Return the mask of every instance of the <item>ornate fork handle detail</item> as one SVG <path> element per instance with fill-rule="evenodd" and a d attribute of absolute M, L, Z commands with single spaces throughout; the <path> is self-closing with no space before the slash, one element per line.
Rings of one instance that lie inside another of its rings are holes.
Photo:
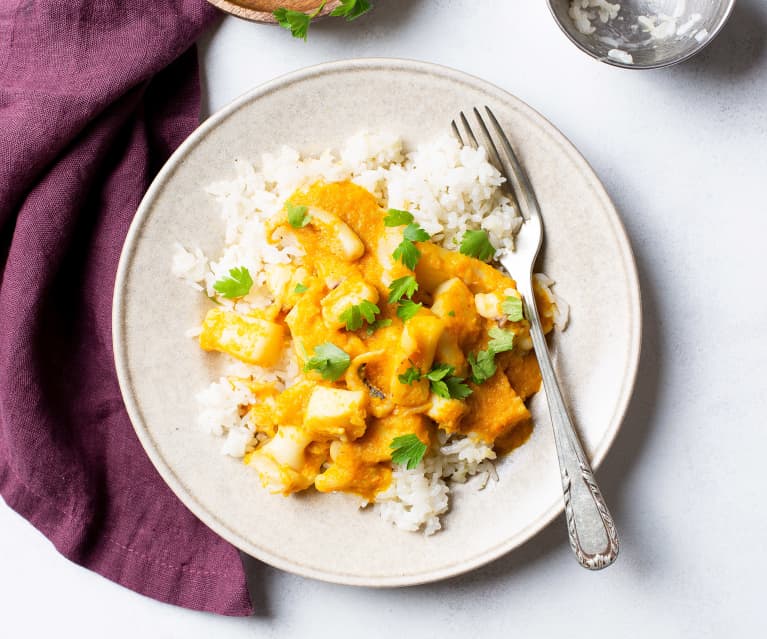
<path fill-rule="evenodd" d="M 563 488 L 566 519 L 570 545 L 579 563 L 588 569 L 597 570 L 610 565 L 617 557 L 619 549 L 617 530 L 580 443 L 563 399 L 553 368 L 535 305 L 524 301 L 526 315 L 530 320 L 531 337 L 540 367 L 554 432 Z M 525 300 L 533 299 L 532 284 L 525 286 L 520 284 Z"/>

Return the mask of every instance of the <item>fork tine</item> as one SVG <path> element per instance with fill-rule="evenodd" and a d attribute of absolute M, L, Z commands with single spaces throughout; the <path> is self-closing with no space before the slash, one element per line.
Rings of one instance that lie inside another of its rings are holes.
<path fill-rule="evenodd" d="M 536 197 L 526 172 L 522 167 L 512 146 L 491 109 L 485 105 L 485 110 L 500 141 L 503 152 L 504 166 L 508 175 L 513 181 L 514 191 L 524 199 L 524 203 L 517 201 L 522 205 L 520 209 L 525 219 L 535 215 L 540 219 L 540 212 Z"/>
<path fill-rule="evenodd" d="M 471 148 L 477 149 L 479 145 L 466 117 L 464 113 L 461 110 L 460 114 L 460 118 L 470 142 Z"/>
<path fill-rule="evenodd" d="M 506 179 L 509 186 L 513 191 L 513 186 L 509 176 L 506 173 L 505 167 L 497 148 L 478 109 L 474 106 L 473 110 L 480 127 L 485 144 L 485 148 L 488 154 L 490 162 L 495 165 L 498 170 L 503 174 Z"/>
<path fill-rule="evenodd" d="M 463 146 L 465 146 L 465 144 L 462 137 L 459 129 L 455 121 L 456 120 L 452 120 L 451 125 L 453 134 L 457 139 L 459 143 Z"/>

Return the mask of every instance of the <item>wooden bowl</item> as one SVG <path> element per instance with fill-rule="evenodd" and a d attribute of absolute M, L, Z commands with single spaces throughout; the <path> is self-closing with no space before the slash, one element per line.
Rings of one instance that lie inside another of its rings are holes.
<path fill-rule="evenodd" d="M 321 4 L 321 0 L 208 0 L 211 4 L 224 11 L 244 19 L 266 23 L 276 23 L 273 13 L 274 10 L 281 7 L 292 10 L 300 11 L 308 13 L 314 11 Z M 328 0 L 318 16 L 324 16 L 330 13 L 334 8 L 340 4 L 340 0 Z"/>

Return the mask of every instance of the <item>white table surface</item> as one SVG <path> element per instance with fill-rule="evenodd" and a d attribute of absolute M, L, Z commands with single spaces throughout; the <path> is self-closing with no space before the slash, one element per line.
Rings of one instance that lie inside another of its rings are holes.
<path fill-rule="evenodd" d="M 764 610 L 767 520 L 762 481 L 767 442 L 767 296 L 764 289 L 767 165 L 767 4 L 762 0 L 741 0 L 725 32 L 696 59 L 672 69 L 639 72 L 618 70 L 596 62 L 579 52 L 561 35 L 542 0 L 378 0 L 376 12 L 350 25 L 328 22 L 312 27 L 308 44 L 292 40 L 285 31 L 228 18 L 203 40 L 201 50 L 206 112 L 213 111 L 248 89 L 280 74 L 323 61 L 360 56 L 405 57 L 438 62 L 487 78 L 532 105 L 564 132 L 594 166 L 622 214 L 638 260 L 644 304 L 644 342 L 639 377 L 627 419 L 598 477 L 622 535 L 622 551 L 617 565 L 595 574 L 579 568 L 571 556 L 560 519 L 529 543 L 485 568 L 444 583 L 399 590 L 355 589 L 302 579 L 259 564 L 252 566 L 257 613 L 252 619 L 230 619 L 183 610 L 149 600 L 68 562 L 33 528 L 0 502 L 0 634 L 7 637 L 132 637 L 143 631 L 147 637 L 286 637 L 461 636 L 490 636 L 691 637 L 756 636 L 767 631 Z"/>

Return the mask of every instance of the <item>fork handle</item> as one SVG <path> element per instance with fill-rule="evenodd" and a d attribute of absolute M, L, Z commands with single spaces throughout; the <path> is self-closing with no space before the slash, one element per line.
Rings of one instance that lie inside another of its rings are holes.
<path fill-rule="evenodd" d="M 554 370 L 541 325 L 540 319 L 535 303 L 528 304 L 527 300 L 534 300 L 532 280 L 522 292 L 526 316 L 530 321 L 530 330 L 534 348 L 540 368 L 554 433 L 561 476 L 567 525 L 570 545 L 579 563 L 588 569 L 597 570 L 610 565 L 617 558 L 619 547 L 618 536 L 614 522 L 600 491 L 589 463 L 585 455 L 564 401 Z"/>

